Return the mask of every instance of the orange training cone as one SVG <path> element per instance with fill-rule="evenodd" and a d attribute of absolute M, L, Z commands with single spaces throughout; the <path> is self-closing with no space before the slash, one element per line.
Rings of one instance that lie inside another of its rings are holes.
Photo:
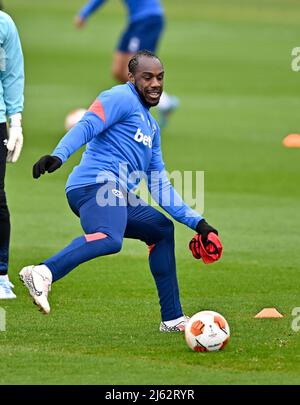
<path fill-rule="evenodd" d="M 279 313 L 276 309 L 277 308 L 263 308 L 259 313 L 255 315 L 255 318 L 282 318 L 283 316 L 283 315 Z"/>
<path fill-rule="evenodd" d="M 284 138 L 282 142 L 285 147 L 290 148 L 300 148 L 300 134 L 289 134 Z"/>

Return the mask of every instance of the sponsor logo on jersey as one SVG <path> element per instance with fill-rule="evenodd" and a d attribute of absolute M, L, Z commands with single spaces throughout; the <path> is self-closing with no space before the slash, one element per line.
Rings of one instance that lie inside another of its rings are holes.
<path fill-rule="evenodd" d="M 134 137 L 134 140 L 139 143 L 143 143 L 143 145 L 148 146 L 150 148 L 152 148 L 152 140 L 150 135 L 144 135 L 141 130 L 139 127 Z"/>

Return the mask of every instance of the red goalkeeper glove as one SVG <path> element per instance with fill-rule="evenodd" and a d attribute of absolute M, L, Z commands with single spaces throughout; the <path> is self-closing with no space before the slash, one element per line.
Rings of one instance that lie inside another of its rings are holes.
<path fill-rule="evenodd" d="M 189 244 L 189 247 L 192 252 L 193 256 L 197 259 L 202 259 L 205 264 L 213 263 L 221 258 L 223 248 L 220 240 L 218 236 L 218 231 L 214 228 L 209 225 L 203 218 L 198 224 L 196 229 L 198 233 L 193 237 Z"/>

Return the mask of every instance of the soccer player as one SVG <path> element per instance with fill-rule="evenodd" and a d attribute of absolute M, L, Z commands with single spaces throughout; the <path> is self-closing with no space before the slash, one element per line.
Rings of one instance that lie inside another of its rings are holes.
<path fill-rule="evenodd" d="M 96 99 L 82 119 L 61 140 L 51 155 L 42 156 L 33 168 L 33 177 L 37 178 L 46 172 L 51 173 L 58 169 L 71 155 L 83 145 L 88 144 L 80 162 L 69 176 L 66 187 L 67 197 L 71 209 L 80 219 L 84 234 L 78 237 L 62 250 L 39 265 L 26 267 L 21 270 L 20 277 L 36 303 L 44 313 L 48 314 L 50 310 L 48 295 L 52 283 L 62 278 L 79 264 L 100 256 L 116 253 L 121 250 L 123 238 L 139 239 L 148 245 L 150 268 L 156 284 L 160 301 L 162 321 L 160 325 L 160 331 L 183 331 L 187 319 L 183 313 L 179 298 L 174 249 L 174 223 L 164 215 L 143 201 L 132 191 L 144 174 L 148 181 L 148 187 L 153 197 L 171 216 L 199 233 L 205 241 L 210 233 L 218 234 L 200 215 L 185 204 L 172 186 L 165 173 L 160 144 L 160 133 L 158 125 L 148 110 L 158 104 L 163 89 L 164 71 L 162 63 L 154 54 L 147 51 L 140 51 L 129 61 L 129 81 L 123 85 L 119 85 L 101 93 Z"/>
<path fill-rule="evenodd" d="M 19 37 L 16 26 L 10 16 L 0 10 L 0 299 L 6 299 L 17 298 L 12 290 L 13 286 L 8 277 L 9 246 L 10 240 L 10 219 L 4 186 L 4 182 L 6 167 L 6 162 L 10 162 L 14 163 L 18 160 L 23 144 L 23 139 L 21 121 L 21 114 L 23 110 L 24 74 L 23 56 Z M 9 126 L 7 131 L 7 120 Z"/>
<path fill-rule="evenodd" d="M 112 73 L 114 78 L 119 82 L 126 83 L 128 76 L 128 63 L 132 56 L 140 50 L 148 50 L 155 53 L 164 28 L 164 12 L 160 0 L 123 0 L 128 12 L 128 20 L 126 28 L 122 34 L 117 47 L 113 54 Z M 161 98 L 158 106 L 159 116 L 159 123 L 161 128 L 165 127 L 170 113 L 178 107 L 179 102 L 176 97 L 169 95 L 164 92 Z M 106 0 L 90 0 L 80 11 L 75 18 L 74 23 L 77 28 L 82 28 L 91 14 L 104 4 Z"/>

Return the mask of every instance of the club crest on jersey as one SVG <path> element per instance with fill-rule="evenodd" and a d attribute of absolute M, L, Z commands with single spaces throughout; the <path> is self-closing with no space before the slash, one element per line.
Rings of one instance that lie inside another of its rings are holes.
<path fill-rule="evenodd" d="M 148 146 L 150 148 L 152 148 L 152 140 L 150 135 L 144 135 L 141 130 L 141 128 L 138 128 L 137 132 L 135 133 L 134 140 L 139 143 L 143 143 L 143 145 Z"/>
<path fill-rule="evenodd" d="M 116 197 L 120 198 L 124 198 L 122 191 L 116 189 L 112 189 L 112 192 Z"/>

